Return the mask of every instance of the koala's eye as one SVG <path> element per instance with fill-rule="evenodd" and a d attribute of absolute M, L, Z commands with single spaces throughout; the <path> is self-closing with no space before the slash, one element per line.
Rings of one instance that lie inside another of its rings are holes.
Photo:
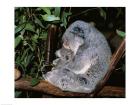
<path fill-rule="evenodd" d="M 78 27 L 74 27 L 74 29 L 72 29 L 76 32 L 79 32 L 80 30 L 80 28 Z"/>
<path fill-rule="evenodd" d="M 77 26 L 78 27 L 74 27 L 72 31 L 70 32 L 77 36 L 82 37 L 84 39 L 85 38 L 84 35 L 84 30 L 81 28 Z"/>
<path fill-rule="evenodd" d="M 75 27 L 74 26 L 73 31 L 75 34 L 80 33 L 84 33 L 83 29 L 80 27 Z"/>

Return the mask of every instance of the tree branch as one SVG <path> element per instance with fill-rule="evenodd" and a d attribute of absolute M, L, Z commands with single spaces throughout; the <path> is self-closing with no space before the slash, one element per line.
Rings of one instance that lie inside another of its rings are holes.
<path fill-rule="evenodd" d="M 19 79 L 21 80 L 17 80 L 15 83 L 16 90 L 17 89 L 22 90 L 35 91 L 44 93 L 49 94 L 51 94 L 56 96 L 60 96 L 64 97 L 62 96 L 72 97 L 76 96 L 77 97 L 84 97 L 88 96 L 88 94 L 78 93 L 69 92 L 65 92 L 58 88 L 54 86 L 48 82 L 44 80 L 41 80 L 39 84 L 33 87 L 31 85 L 31 81 L 30 83 L 31 79 L 25 80 L 27 79 Z"/>
<path fill-rule="evenodd" d="M 58 96 L 67 97 L 94 97 L 99 96 L 96 94 L 100 93 L 98 94 L 105 93 L 103 92 L 99 93 L 100 91 L 104 86 L 106 82 L 109 78 L 113 70 L 123 54 L 125 50 L 125 39 L 124 39 L 116 52 L 113 54 L 109 68 L 109 70 L 105 77 L 104 78 L 100 83 L 94 92 L 89 94 L 79 93 L 69 92 L 65 92 L 49 83 L 49 82 L 41 80 L 39 84 L 33 87 L 30 84 L 30 80 L 21 79 L 16 81 L 15 83 L 15 87 L 16 89 L 25 90 L 36 91 L 45 93 L 54 95 Z M 114 91 L 112 89 L 114 88 L 110 88 L 110 91 Z M 123 93 L 125 92 L 121 92 L 121 94 Z"/>
<path fill-rule="evenodd" d="M 112 86 L 104 86 L 102 90 L 97 94 L 97 97 L 120 97 L 124 98 L 125 96 L 125 88 Z"/>
<path fill-rule="evenodd" d="M 21 90 L 33 91 L 49 94 L 54 95 L 58 97 L 60 96 L 63 97 L 93 97 L 93 93 L 89 94 L 80 93 L 66 92 L 63 91 L 56 87 L 55 87 L 46 81 L 41 80 L 39 84 L 33 87 L 32 88 L 30 80 L 21 79 L 15 82 L 16 89 Z M 96 96 L 99 97 L 124 97 L 125 89 L 120 87 L 106 86 L 99 92 L 100 93 Z"/>

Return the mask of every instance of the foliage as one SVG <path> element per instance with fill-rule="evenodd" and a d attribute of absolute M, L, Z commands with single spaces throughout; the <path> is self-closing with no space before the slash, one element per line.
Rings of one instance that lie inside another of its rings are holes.
<path fill-rule="evenodd" d="M 106 13 L 104 9 L 103 8 L 99 8 L 99 12 L 101 17 L 103 17 L 106 21 Z"/>
<path fill-rule="evenodd" d="M 67 23 L 67 19 L 70 14 L 71 16 L 71 11 L 67 12 L 61 8 L 59 7 L 44 7 L 36 8 L 22 7 L 19 7 L 15 8 L 15 66 L 22 71 L 23 71 L 24 77 L 28 76 L 28 75 L 33 77 L 33 79 L 31 81 L 31 86 L 34 86 L 38 84 L 40 79 L 42 78 L 41 76 L 41 72 L 43 68 L 45 65 L 45 47 L 48 31 L 47 33 L 49 24 L 52 24 L 61 25 L 61 27 L 65 27 L 66 29 Z M 22 91 L 16 91 L 15 93 L 15 97 L 20 97 L 22 93 Z"/>
<path fill-rule="evenodd" d="M 25 8 L 21 7 L 19 8 L 15 8 L 15 59 L 16 67 L 22 69 L 22 72 L 23 70 L 24 74 L 29 75 L 33 77 L 39 78 L 39 73 L 44 65 L 45 58 L 45 44 L 47 37 L 48 25 L 51 24 L 55 24 L 60 25 L 66 27 L 67 23 L 67 18 L 71 13 L 63 10 L 59 7 L 53 8 L 48 7 L 32 8 Z"/>
<path fill-rule="evenodd" d="M 120 37 L 125 37 L 125 32 L 121 31 L 117 29 L 116 32 Z"/>
<path fill-rule="evenodd" d="M 36 86 L 39 82 L 40 81 L 36 78 L 32 78 L 31 82 L 31 86 Z"/>

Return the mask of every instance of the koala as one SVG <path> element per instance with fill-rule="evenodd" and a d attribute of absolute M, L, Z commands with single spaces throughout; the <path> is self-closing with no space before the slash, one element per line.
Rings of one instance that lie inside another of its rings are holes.
<path fill-rule="evenodd" d="M 71 24 L 66 30 L 62 37 L 63 45 L 62 49 L 58 50 L 56 54 L 59 58 L 55 62 L 56 66 L 49 72 L 46 74 L 44 74 L 44 78 L 52 84 L 58 87 L 64 91 L 78 92 L 83 93 L 89 93 L 93 92 L 98 84 L 103 78 L 104 77 L 108 70 L 109 65 L 111 56 L 111 51 L 109 46 L 103 34 L 99 31 L 92 25 L 86 22 L 79 20 Z M 70 55 L 68 60 L 66 56 L 69 54 L 65 52 L 65 55 L 62 50 L 66 51 L 72 54 Z M 63 57 L 61 56 L 64 55 Z"/>
<path fill-rule="evenodd" d="M 57 50 L 55 54 L 58 58 L 53 61 L 53 65 L 54 65 L 56 66 L 52 69 L 59 68 L 63 67 L 61 66 L 64 65 L 71 60 L 74 56 L 73 50 L 72 52 L 70 49 L 67 49 L 63 47 L 61 49 Z"/>

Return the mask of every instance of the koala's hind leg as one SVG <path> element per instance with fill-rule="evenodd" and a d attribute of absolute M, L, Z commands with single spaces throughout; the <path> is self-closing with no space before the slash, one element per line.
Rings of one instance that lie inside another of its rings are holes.
<path fill-rule="evenodd" d="M 79 75 L 77 75 L 70 71 L 66 69 L 62 69 L 64 70 L 54 70 L 48 73 L 47 72 L 46 78 L 48 81 L 57 87 L 58 87 L 64 91 L 70 91 L 75 92 L 88 93 L 92 91 L 92 90 L 89 84 L 90 84 L 88 80 L 88 79 L 85 78 Z"/>

